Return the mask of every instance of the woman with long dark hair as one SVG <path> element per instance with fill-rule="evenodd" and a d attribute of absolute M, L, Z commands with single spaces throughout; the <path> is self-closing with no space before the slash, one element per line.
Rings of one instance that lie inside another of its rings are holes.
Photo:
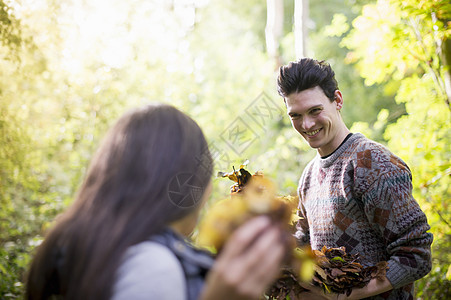
<path fill-rule="evenodd" d="M 121 117 L 108 133 L 92 160 L 85 179 L 72 206 L 59 217 L 38 248 L 29 270 L 26 291 L 27 299 L 199 299 L 256 299 L 277 275 L 284 251 L 279 232 L 263 217 L 253 219 L 235 232 L 215 262 L 208 254 L 194 248 L 186 240 L 196 226 L 199 212 L 211 189 L 212 161 L 204 135 L 198 125 L 189 117 L 172 106 L 156 104 L 132 111 Z"/>

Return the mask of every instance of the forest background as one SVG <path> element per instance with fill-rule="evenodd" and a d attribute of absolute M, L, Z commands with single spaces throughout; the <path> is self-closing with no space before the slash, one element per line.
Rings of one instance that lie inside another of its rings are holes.
<path fill-rule="evenodd" d="M 229 171 L 249 158 L 249 171 L 261 170 L 278 183 L 281 194 L 295 194 L 298 179 L 305 165 L 316 154 L 291 127 L 275 85 L 277 67 L 302 56 L 328 60 L 335 71 L 345 101 L 342 116 L 353 132 L 360 132 L 385 145 L 407 162 L 412 171 L 415 197 L 427 215 L 434 235 L 433 252 L 433 268 L 430 274 L 416 283 L 418 299 L 451 299 L 451 242 L 450 231 L 451 167 L 451 106 L 450 60 L 451 6 L 448 0 L 313 0 L 248 0 L 128 0 L 24 0 L 16 1 L 0 0 L 0 299 L 20 298 L 23 294 L 23 276 L 35 248 L 42 240 L 43 234 L 60 212 L 71 203 L 97 145 L 113 121 L 128 109 L 156 101 L 172 104 L 191 115 L 201 126 L 208 138 L 218 171 Z M 210 204 L 227 196 L 230 182 L 214 178 L 214 192 Z"/>

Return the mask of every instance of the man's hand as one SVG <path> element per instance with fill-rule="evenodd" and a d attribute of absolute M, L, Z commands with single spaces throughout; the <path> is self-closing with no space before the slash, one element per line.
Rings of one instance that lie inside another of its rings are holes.
<path fill-rule="evenodd" d="M 370 280 L 366 286 L 361 288 L 354 288 L 349 296 L 346 296 L 346 294 L 324 293 L 322 289 L 309 283 L 301 282 L 300 281 L 300 285 L 309 290 L 311 294 L 319 298 L 303 298 L 306 299 L 311 299 L 334 300 L 354 300 L 361 299 L 377 295 L 393 289 L 391 284 L 385 276 L 384 279 L 374 279 Z M 302 294 L 299 299 L 303 299 Z"/>

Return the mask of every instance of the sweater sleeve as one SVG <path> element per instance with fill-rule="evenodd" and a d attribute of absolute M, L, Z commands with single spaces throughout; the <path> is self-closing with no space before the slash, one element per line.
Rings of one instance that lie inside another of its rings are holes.
<path fill-rule="evenodd" d="M 305 181 L 308 173 L 310 175 L 310 168 L 311 167 L 307 166 L 306 170 L 301 177 L 299 182 L 298 191 L 298 195 L 299 201 L 298 205 L 297 214 L 299 216 L 299 220 L 297 221 L 296 228 L 295 236 L 298 246 L 303 246 L 310 243 L 310 233 L 307 215 L 305 208 L 303 204 L 303 196 L 305 193 Z"/>
<path fill-rule="evenodd" d="M 412 195 L 411 173 L 407 166 L 398 158 L 392 156 L 391 160 L 379 168 L 380 173 L 373 179 L 371 184 L 362 197 L 368 219 L 379 232 L 385 243 L 388 255 L 388 269 L 386 275 L 394 288 L 399 288 L 425 276 L 431 269 L 432 265 L 431 258 L 431 245 L 433 238 L 432 234 L 427 232 L 430 228 L 425 215 Z"/>
<path fill-rule="evenodd" d="M 297 222 L 295 236 L 297 243 L 298 246 L 303 246 L 307 244 L 310 244 L 310 237 L 308 221 L 306 215 L 305 210 L 302 204 L 302 202 L 299 202 L 298 209 L 298 215 L 300 218 Z"/>
<path fill-rule="evenodd" d="M 131 247 L 126 253 L 125 258 L 118 270 L 113 290 L 113 300 L 124 300 L 132 299 L 136 300 L 153 299 L 168 299 L 182 300 L 186 298 L 186 283 L 182 267 L 178 260 L 172 252 L 164 246 L 154 242 L 144 242 Z"/>

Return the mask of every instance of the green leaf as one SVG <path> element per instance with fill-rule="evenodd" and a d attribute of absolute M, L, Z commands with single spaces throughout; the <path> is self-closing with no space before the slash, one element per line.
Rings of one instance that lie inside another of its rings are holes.
<path fill-rule="evenodd" d="M 330 258 L 330 261 L 339 262 L 345 263 L 345 260 L 342 258 L 338 256 L 335 257 L 334 256 L 331 260 Z"/>

